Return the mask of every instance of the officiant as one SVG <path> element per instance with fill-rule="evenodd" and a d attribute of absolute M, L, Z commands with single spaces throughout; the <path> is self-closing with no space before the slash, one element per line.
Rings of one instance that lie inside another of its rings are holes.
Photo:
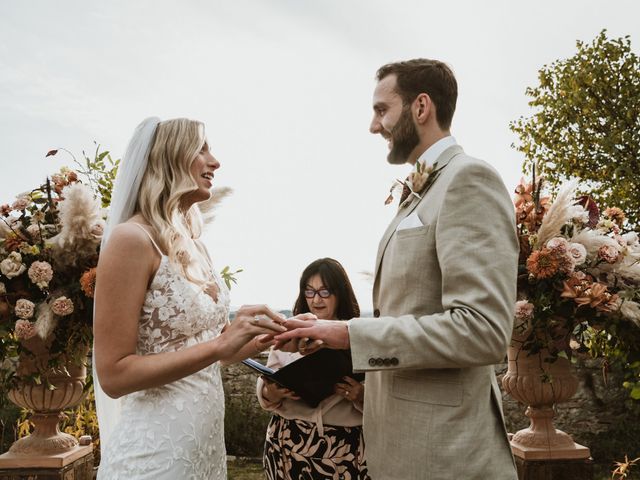
<path fill-rule="evenodd" d="M 262 408 L 274 413 L 267 428 L 263 461 L 266 478 L 270 480 L 296 480 L 302 478 L 332 478 L 349 473 L 352 479 L 369 480 L 364 455 L 364 443 L 362 431 L 362 410 L 364 395 L 364 384 L 346 376 L 341 383 L 335 384 L 335 393 L 321 402 L 317 407 L 310 407 L 293 392 L 263 378 L 257 380 L 257 397 Z M 346 272 L 339 262 L 330 258 L 322 258 L 313 262 L 305 268 L 300 279 L 298 296 L 292 314 L 312 313 L 320 319 L 335 320 L 348 320 L 359 316 L 359 306 Z M 302 354 L 271 350 L 266 366 L 276 370 L 300 358 Z M 304 353 L 305 343 L 298 348 Z"/>

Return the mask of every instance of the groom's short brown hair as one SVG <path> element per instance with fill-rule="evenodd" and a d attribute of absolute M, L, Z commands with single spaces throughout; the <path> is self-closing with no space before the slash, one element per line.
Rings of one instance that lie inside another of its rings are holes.
<path fill-rule="evenodd" d="M 440 127 L 444 130 L 449 130 L 457 102 L 457 84 L 454 74 L 446 64 L 437 60 L 419 58 L 410 60 L 386 64 L 379 68 L 376 74 L 378 82 L 390 74 L 395 74 L 397 79 L 397 92 L 402 98 L 405 105 L 411 104 L 420 93 L 427 93 L 436 107 L 436 119 Z"/>

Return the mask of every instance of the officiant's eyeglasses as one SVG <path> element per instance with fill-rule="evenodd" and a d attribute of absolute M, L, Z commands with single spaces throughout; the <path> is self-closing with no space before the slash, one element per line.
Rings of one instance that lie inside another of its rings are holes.
<path fill-rule="evenodd" d="M 310 299 L 314 298 L 317 293 L 321 298 L 328 298 L 332 293 L 330 290 L 326 289 L 314 290 L 316 289 L 307 289 L 305 290 L 304 291 L 304 296 L 309 299 Z"/>

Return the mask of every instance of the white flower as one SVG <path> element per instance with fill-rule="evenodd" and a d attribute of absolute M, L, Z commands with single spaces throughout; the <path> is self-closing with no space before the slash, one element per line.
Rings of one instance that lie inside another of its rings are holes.
<path fill-rule="evenodd" d="M 586 260 L 587 256 L 587 252 L 585 247 L 579 243 L 569 243 L 568 252 L 573 261 L 576 266 L 583 264 Z"/>
<path fill-rule="evenodd" d="M 32 222 L 40 223 L 44 223 L 45 218 L 45 214 L 42 211 L 38 210 L 39 211 L 34 212 L 32 216 Z"/>
<path fill-rule="evenodd" d="M 11 252 L 0 264 L 0 272 L 8 278 L 13 278 L 18 276 L 26 271 L 26 266 L 22 262 L 22 256 L 17 252 Z"/>
<path fill-rule="evenodd" d="M 570 210 L 570 215 L 574 223 L 581 224 L 579 225 L 584 225 L 588 223 L 590 219 L 588 210 L 586 210 L 583 206 L 579 205 L 574 205 Z"/>
<path fill-rule="evenodd" d="M 167 297 L 163 295 L 160 291 L 156 290 L 155 289 L 152 293 L 152 297 L 149 303 L 151 307 L 158 308 L 163 307 L 167 302 Z"/>
<path fill-rule="evenodd" d="M 163 322 L 168 320 L 169 319 L 171 315 L 171 310 L 166 307 L 162 307 L 158 309 L 158 319 Z"/>
<path fill-rule="evenodd" d="M 639 238 L 637 233 L 635 232 L 629 232 L 622 235 L 621 236 L 628 246 L 638 246 L 639 242 Z"/>

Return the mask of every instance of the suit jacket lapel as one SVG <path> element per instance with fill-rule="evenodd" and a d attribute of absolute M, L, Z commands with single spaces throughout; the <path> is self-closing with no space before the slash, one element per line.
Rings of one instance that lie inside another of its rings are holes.
<path fill-rule="evenodd" d="M 452 158 L 459 154 L 463 153 L 462 148 L 458 145 L 453 145 L 445 150 L 440 156 L 436 162 L 437 166 L 432 175 L 436 175 L 426 188 L 422 193 L 420 199 L 414 196 L 409 205 L 403 208 L 399 208 L 398 212 L 386 230 L 380 242 L 376 262 L 374 278 L 374 285 L 377 284 L 380 267 L 384 253 L 389 242 L 399 223 L 411 213 L 422 200 L 430 188 L 437 180 L 442 170 L 448 165 Z"/>

